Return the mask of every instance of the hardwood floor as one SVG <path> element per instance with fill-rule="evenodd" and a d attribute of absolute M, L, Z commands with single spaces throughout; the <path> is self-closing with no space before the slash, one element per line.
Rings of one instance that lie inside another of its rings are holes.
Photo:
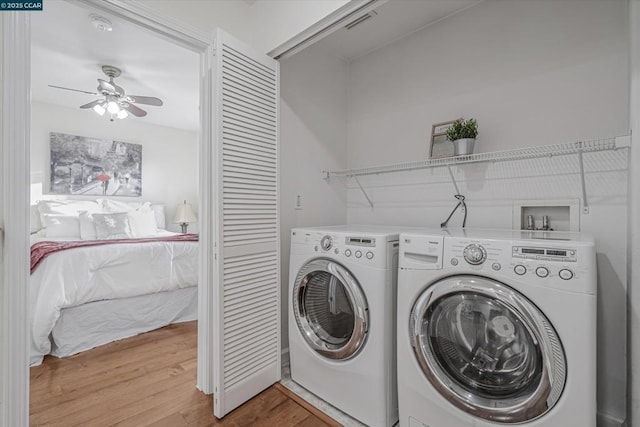
<path fill-rule="evenodd" d="M 195 321 L 170 326 L 113 343 L 64 359 L 47 356 L 41 366 L 30 368 L 30 425 L 35 426 L 168 426 L 172 427 L 187 426 L 340 426 L 334 420 L 306 403 L 280 384 L 274 385 L 228 415 L 221 421 L 213 416 L 212 399 L 196 389 L 196 360 L 197 326 Z"/>

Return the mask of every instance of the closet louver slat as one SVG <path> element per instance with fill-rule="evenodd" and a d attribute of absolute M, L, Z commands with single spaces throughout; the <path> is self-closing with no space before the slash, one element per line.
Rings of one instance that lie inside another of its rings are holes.
<path fill-rule="evenodd" d="M 280 379 L 280 299 L 278 199 L 278 64 L 219 31 L 216 62 L 217 81 L 218 165 L 218 208 L 219 220 L 218 247 L 219 312 L 217 318 L 221 323 L 217 340 L 219 359 L 216 365 L 216 390 L 214 394 L 214 411 L 216 416 L 221 417 L 253 396 Z"/>

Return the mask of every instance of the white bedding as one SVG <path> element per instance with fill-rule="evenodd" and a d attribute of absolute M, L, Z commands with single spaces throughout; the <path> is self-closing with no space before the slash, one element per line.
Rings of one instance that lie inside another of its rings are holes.
<path fill-rule="evenodd" d="M 30 285 L 31 355 L 30 361 L 32 365 L 41 363 L 43 356 L 51 352 L 51 343 L 49 337 L 60 315 L 60 310 L 94 301 L 123 298 L 197 286 L 197 276 L 198 242 L 169 241 L 137 243 L 113 244 L 70 249 L 51 254 L 38 266 L 31 276 Z M 34 236 L 32 242 L 54 239 Z M 172 235 L 177 233 L 162 231 L 159 235 Z"/>
<path fill-rule="evenodd" d="M 52 349 L 50 354 L 57 357 L 66 357 L 118 340 L 163 327 L 171 324 L 197 320 L 197 286 L 170 291 L 119 299 L 97 301 L 74 307 L 62 309 L 58 320 L 51 334 Z"/>

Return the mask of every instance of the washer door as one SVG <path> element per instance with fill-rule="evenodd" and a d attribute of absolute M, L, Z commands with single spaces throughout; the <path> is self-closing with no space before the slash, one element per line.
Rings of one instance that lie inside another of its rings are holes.
<path fill-rule="evenodd" d="M 358 283 L 348 270 L 341 265 L 331 260 L 322 258 L 310 261 L 298 273 L 292 295 L 294 315 L 301 334 L 311 348 L 321 355 L 329 359 L 346 360 L 357 354 L 364 344 L 368 328 L 368 309 L 365 297 Z"/>
<path fill-rule="evenodd" d="M 424 374 L 439 393 L 457 407 L 479 418 L 502 423 L 522 423 L 542 416 L 556 404 L 562 393 L 566 379 L 566 358 L 557 334 L 544 314 L 531 302 L 521 294 L 499 282 L 478 276 L 453 276 L 438 281 L 424 291 L 415 303 L 410 316 L 410 336 L 415 356 Z"/>

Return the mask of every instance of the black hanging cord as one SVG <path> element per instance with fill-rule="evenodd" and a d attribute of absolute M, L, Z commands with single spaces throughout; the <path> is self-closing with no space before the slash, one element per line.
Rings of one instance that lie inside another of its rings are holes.
<path fill-rule="evenodd" d="M 449 221 L 457 209 L 461 206 L 464 213 L 462 228 L 465 228 L 467 216 L 467 210 L 465 202 L 465 196 L 458 194 L 457 193 L 454 197 L 458 200 L 458 203 L 451 212 L 447 218 L 444 222 L 440 224 L 441 228 L 446 228 Z"/>

